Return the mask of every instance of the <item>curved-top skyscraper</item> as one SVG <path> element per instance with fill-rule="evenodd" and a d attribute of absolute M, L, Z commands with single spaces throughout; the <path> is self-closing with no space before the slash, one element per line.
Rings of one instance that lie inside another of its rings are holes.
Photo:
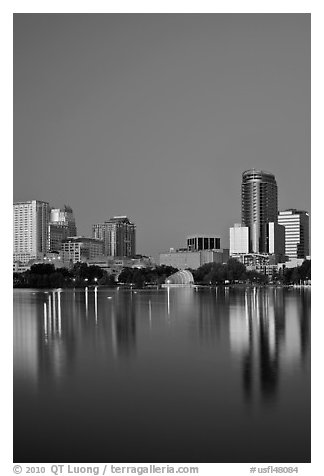
<path fill-rule="evenodd" d="M 268 249 L 267 240 L 267 223 L 271 222 L 278 223 L 278 202 L 277 185 L 275 176 L 271 173 L 254 169 L 250 169 L 242 173 L 241 199 L 242 201 L 242 225 L 249 227 L 249 251 L 253 253 L 267 253 Z"/>

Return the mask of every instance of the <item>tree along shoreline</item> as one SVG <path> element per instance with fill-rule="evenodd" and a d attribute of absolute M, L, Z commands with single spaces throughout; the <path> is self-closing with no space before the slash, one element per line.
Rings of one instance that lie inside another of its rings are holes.
<path fill-rule="evenodd" d="M 153 287 L 160 287 L 170 275 L 179 270 L 170 266 L 159 266 L 147 268 L 123 268 L 116 281 L 115 276 L 96 266 L 89 266 L 85 263 L 76 263 L 72 269 L 62 268 L 55 269 L 53 264 L 33 264 L 30 269 L 22 273 L 13 273 L 13 288 L 49 289 L 60 288 L 82 288 L 96 286 L 120 286 L 139 289 Z M 208 263 L 195 270 L 190 269 L 193 275 L 195 286 L 209 287 L 222 286 L 239 287 L 262 286 L 290 286 L 311 281 L 311 260 L 305 260 L 300 267 L 292 268 L 284 268 L 270 276 L 254 271 L 248 271 L 244 265 L 232 257 L 226 264 Z"/>

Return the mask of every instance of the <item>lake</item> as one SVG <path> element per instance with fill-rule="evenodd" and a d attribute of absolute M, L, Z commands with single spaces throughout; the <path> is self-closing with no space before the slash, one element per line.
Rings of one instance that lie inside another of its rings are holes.
<path fill-rule="evenodd" d="M 15 289 L 13 293 L 14 345 L 14 462 L 150 463 L 204 463 L 268 462 L 295 463 L 310 462 L 311 446 L 310 350 L 310 316 L 311 290 L 306 288 L 296 289 L 270 287 L 260 288 L 172 288 L 156 290 L 146 289 L 136 291 L 99 287 L 86 290 L 45 290 Z"/>

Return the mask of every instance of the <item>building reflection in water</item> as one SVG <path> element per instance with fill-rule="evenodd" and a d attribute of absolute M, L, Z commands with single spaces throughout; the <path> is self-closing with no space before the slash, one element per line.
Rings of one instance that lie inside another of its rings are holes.
<path fill-rule="evenodd" d="M 129 292 L 115 293 L 108 300 L 105 292 L 100 295 L 96 286 L 93 290 L 86 289 L 71 293 L 65 293 L 60 290 L 45 294 L 42 310 L 42 319 L 38 319 L 38 330 L 39 334 L 38 343 L 39 355 L 38 362 L 41 374 L 45 378 L 57 380 L 72 371 L 76 358 L 95 348 L 107 358 L 113 354 L 115 358 L 131 357 L 136 346 L 136 309 L 133 295 Z M 64 297 L 64 309 L 62 314 L 62 293 Z"/>
<path fill-rule="evenodd" d="M 73 361 L 75 347 L 68 337 L 72 335 L 69 324 L 65 318 L 63 327 L 62 324 L 62 308 L 61 297 L 62 291 L 61 289 L 44 293 L 43 312 L 43 318 L 39 319 L 37 344 L 39 356 L 38 363 L 40 375 L 40 380 L 44 385 L 48 385 L 48 380 L 59 381 L 69 368 L 69 364 Z M 38 307 L 39 311 L 42 308 Z"/>
<path fill-rule="evenodd" d="M 31 382 L 43 381 L 45 387 L 49 381 L 57 382 L 75 372 L 83 363 L 87 355 L 98 357 L 101 362 L 109 362 L 112 356 L 117 360 L 133 359 L 135 354 L 137 334 L 147 337 L 148 333 L 154 331 L 153 338 L 163 330 L 163 322 L 172 327 L 181 345 L 184 329 L 204 347 L 222 352 L 239 370 L 242 381 L 243 394 L 248 402 L 260 398 L 271 403 L 277 395 L 280 372 L 291 373 L 308 361 L 306 357 L 310 351 L 310 291 L 302 289 L 296 299 L 296 290 L 265 288 L 227 289 L 219 288 L 196 291 L 192 288 L 168 289 L 150 294 L 125 291 L 105 291 L 98 288 L 72 291 L 54 290 L 56 291 L 17 294 L 15 305 L 14 363 L 16 376 Z"/>
<path fill-rule="evenodd" d="M 135 297 L 132 292 L 119 292 L 114 295 L 114 300 L 112 304 L 112 312 L 111 327 L 114 357 L 129 357 L 133 354 L 136 347 L 136 308 Z"/>
<path fill-rule="evenodd" d="M 308 313 L 303 311 L 303 306 L 307 306 L 307 292 L 302 300 L 290 299 L 289 291 L 279 288 L 251 288 L 245 290 L 244 303 L 238 299 L 235 304 L 230 306 L 230 339 L 232 355 L 241 362 L 244 394 L 248 401 L 259 396 L 265 401 L 271 402 L 276 397 L 281 368 L 285 368 L 285 372 L 291 370 L 300 365 L 309 346 L 309 337 L 307 333 L 309 329 Z M 303 342 L 304 351 L 302 348 L 301 342 Z"/>

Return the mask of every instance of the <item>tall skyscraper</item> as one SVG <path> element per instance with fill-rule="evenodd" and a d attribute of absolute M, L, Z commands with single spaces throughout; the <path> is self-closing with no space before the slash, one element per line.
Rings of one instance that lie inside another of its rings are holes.
<path fill-rule="evenodd" d="M 285 254 L 290 258 L 297 258 L 299 259 L 304 258 L 309 255 L 309 216 L 308 212 L 294 209 L 287 209 L 278 213 L 278 224 L 285 226 Z"/>
<path fill-rule="evenodd" d="M 106 240 L 107 244 L 107 254 L 111 256 L 134 256 L 136 253 L 136 229 L 135 224 L 131 223 L 126 216 L 116 216 L 112 218 L 107 222 Z"/>
<path fill-rule="evenodd" d="M 13 205 L 13 257 L 14 261 L 18 261 L 25 263 L 32 259 L 37 259 L 43 256 L 48 250 L 48 235 L 49 213 L 50 208 L 47 202 L 36 200 L 21 202 L 15 202 Z"/>
<path fill-rule="evenodd" d="M 272 173 L 262 171 L 254 169 L 246 170 L 242 175 L 241 195 L 242 205 L 242 225 L 249 228 L 249 252 L 254 253 L 268 253 L 268 228 L 267 224 L 271 222 L 277 223 L 278 207 L 278 202 L 277 185 L 275 177 Z"/>
<path fill-rule="evenodd" d="M 68 235 L 69 237 L 76 236 L 77 234 L 77 230 L 74 216 L 72 208 L 70 206 L 64 205 L 64 209 L 56 209 L 52 208 L 50 212 L 50 223 L 56 225 L 61 225 L 66 226 L 67 224 L 68 230 Z"/>
<path fill-rule="evenodd" d="M 50 251 L 61 251 L 62 247 L 62 241 L 70 237 L 76 236 L 77 230 L 74 217 L 72 207 L 65 205 L 63 209 L 59 209 L 51 208 L 50 212 L 50 216 L 48 236 L 49 246 L 48 246 Z"/>
<path fill-rule="evenodd" d="M 126 216 L 116 216 L 103 223 L 92 225 L 92 237 L 104 241 L 104 254 L 109 256 L 128 257 L 134 256 L 136 253 L 136 228 L 135 224 L 131 223 Z"/>

